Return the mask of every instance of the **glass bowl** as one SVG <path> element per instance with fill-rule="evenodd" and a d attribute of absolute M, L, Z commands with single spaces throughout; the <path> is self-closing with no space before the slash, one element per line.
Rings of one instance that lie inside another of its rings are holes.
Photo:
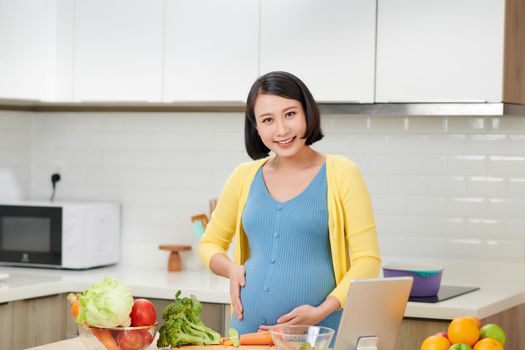
<path fill-rule="evenodd" d="M 275 326 L 269 329 L 275 346 L 277 350 L 326 350 L 329 346 L 332 338 L 335 332 L 333 329 L 326 327 L 299 325 L 289 325 L 285 326 Z"/>
<path fill-rule="evenodd" d="M 91 350 L 105 350 L 109 349 L 116 350 L 145 350 L 153 341 L 157 331 L 157 323 L 151 326 L 129 327 L 102 328 L 98 327 L 90 327 L 83 325 L 77 325 L 80 338 L 84 345 Z"/>

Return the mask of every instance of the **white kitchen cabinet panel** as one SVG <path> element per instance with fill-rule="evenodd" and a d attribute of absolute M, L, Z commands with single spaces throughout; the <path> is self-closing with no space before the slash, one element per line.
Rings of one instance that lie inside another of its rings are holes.
<path fill-rule="evenodd" d="M 75 4 L 74 57 L 74 101 L 162 101 L 162 62 L 163 14 L 164 0 L 77 0 Z"/>
<path fill-rule="evenodd" d="M 261 74 L 276 70 L 288 71 L 296 75 L 307 84 L 316 100 L 323 101 L 354 102 L 373 102 L 374 95 L 375 28 L 376 2 L 368 0 L 337 0 L 328 2 L 320 0 L 289 0 L 285 1 L 273 0 L 261 0 L 260 68 Z"/>
<path fill-rule="evenodd" d="M 505 0 L 425 0 L 378 0 L 377 59 L 376 102 L 438 102 L 475 101 L 500 102 L 502 97 L 503 49 Z"/>
<path fill-rule="evenodd" d="M 46 86 L 49 78 L 48 63 L 53 59 L 52 52 L 49 48 L 49 40 L 53 38 L 53 25 L 49 22 L 53 20 L 54 0 L 22 0 L 18 1 L 8 0 L 0 0 L 0 98 L 41 99 L 45 96 Z"/>
<path fill-rule="evenodd" d="M 258 29 L 259 23 L 258 0 L 233 0 L 217 1 L 195 0 L 167 0 L 165 14 L 165 67 L 164 102 L 183 101 L 244 101 L 251 85 L 258 75 Z"/>

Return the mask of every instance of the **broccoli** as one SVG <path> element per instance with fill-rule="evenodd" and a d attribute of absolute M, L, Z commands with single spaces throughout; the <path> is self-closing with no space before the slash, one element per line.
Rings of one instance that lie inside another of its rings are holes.
<path fill-rule="evenodd" d="M 205 326 L 200 317 L 202 310 L 202 304 L 192 295 L 189 299 L 188 297 L 180 298 L 181 292 L 179 289 L 175 296 L 175 301 L 167 306 L 163 312 L 163 318 L 165 322 L 159 330 L 159 338 L 156 345 L 160 348 L 169 346 L 178 347 L 185 345 L 204 345 L 219 344 L 220 338 L 219 333 Z"/>

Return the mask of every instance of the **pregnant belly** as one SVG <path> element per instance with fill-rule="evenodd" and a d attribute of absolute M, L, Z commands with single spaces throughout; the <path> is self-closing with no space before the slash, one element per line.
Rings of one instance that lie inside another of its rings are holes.
<path fill-rule="evenodd" d="M 331 265 L 324 269 L 318 266 L 313 269 L 308 268 L 294 269 L 272 269 L 271 267 L 266 269 L 246 264 L 246 285 L 241 290 L 241 301 L 243 305 L 243 321 L 237 322 L 234 317 L 233 323 L 245 331 L 256 331 L 260 324 L 275 324 L 278 318 L 300 305 L 308 305 L 317 306 L 323 302 L 335 286 Z"/>

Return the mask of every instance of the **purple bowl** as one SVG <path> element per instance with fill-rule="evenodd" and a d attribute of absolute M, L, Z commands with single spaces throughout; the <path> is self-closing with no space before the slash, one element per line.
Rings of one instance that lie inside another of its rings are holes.
<path fill-rule="evenodd" d="M 440 287 L 443 269 L 442 267 L 422 266 L 411 266 L 392 265 L 383 267 L 383 277 L 396 277 L 409 276 L 413 277 L 413 285 L 410 293 L 410 297 L 424 297 L 437 295 Z"/>

